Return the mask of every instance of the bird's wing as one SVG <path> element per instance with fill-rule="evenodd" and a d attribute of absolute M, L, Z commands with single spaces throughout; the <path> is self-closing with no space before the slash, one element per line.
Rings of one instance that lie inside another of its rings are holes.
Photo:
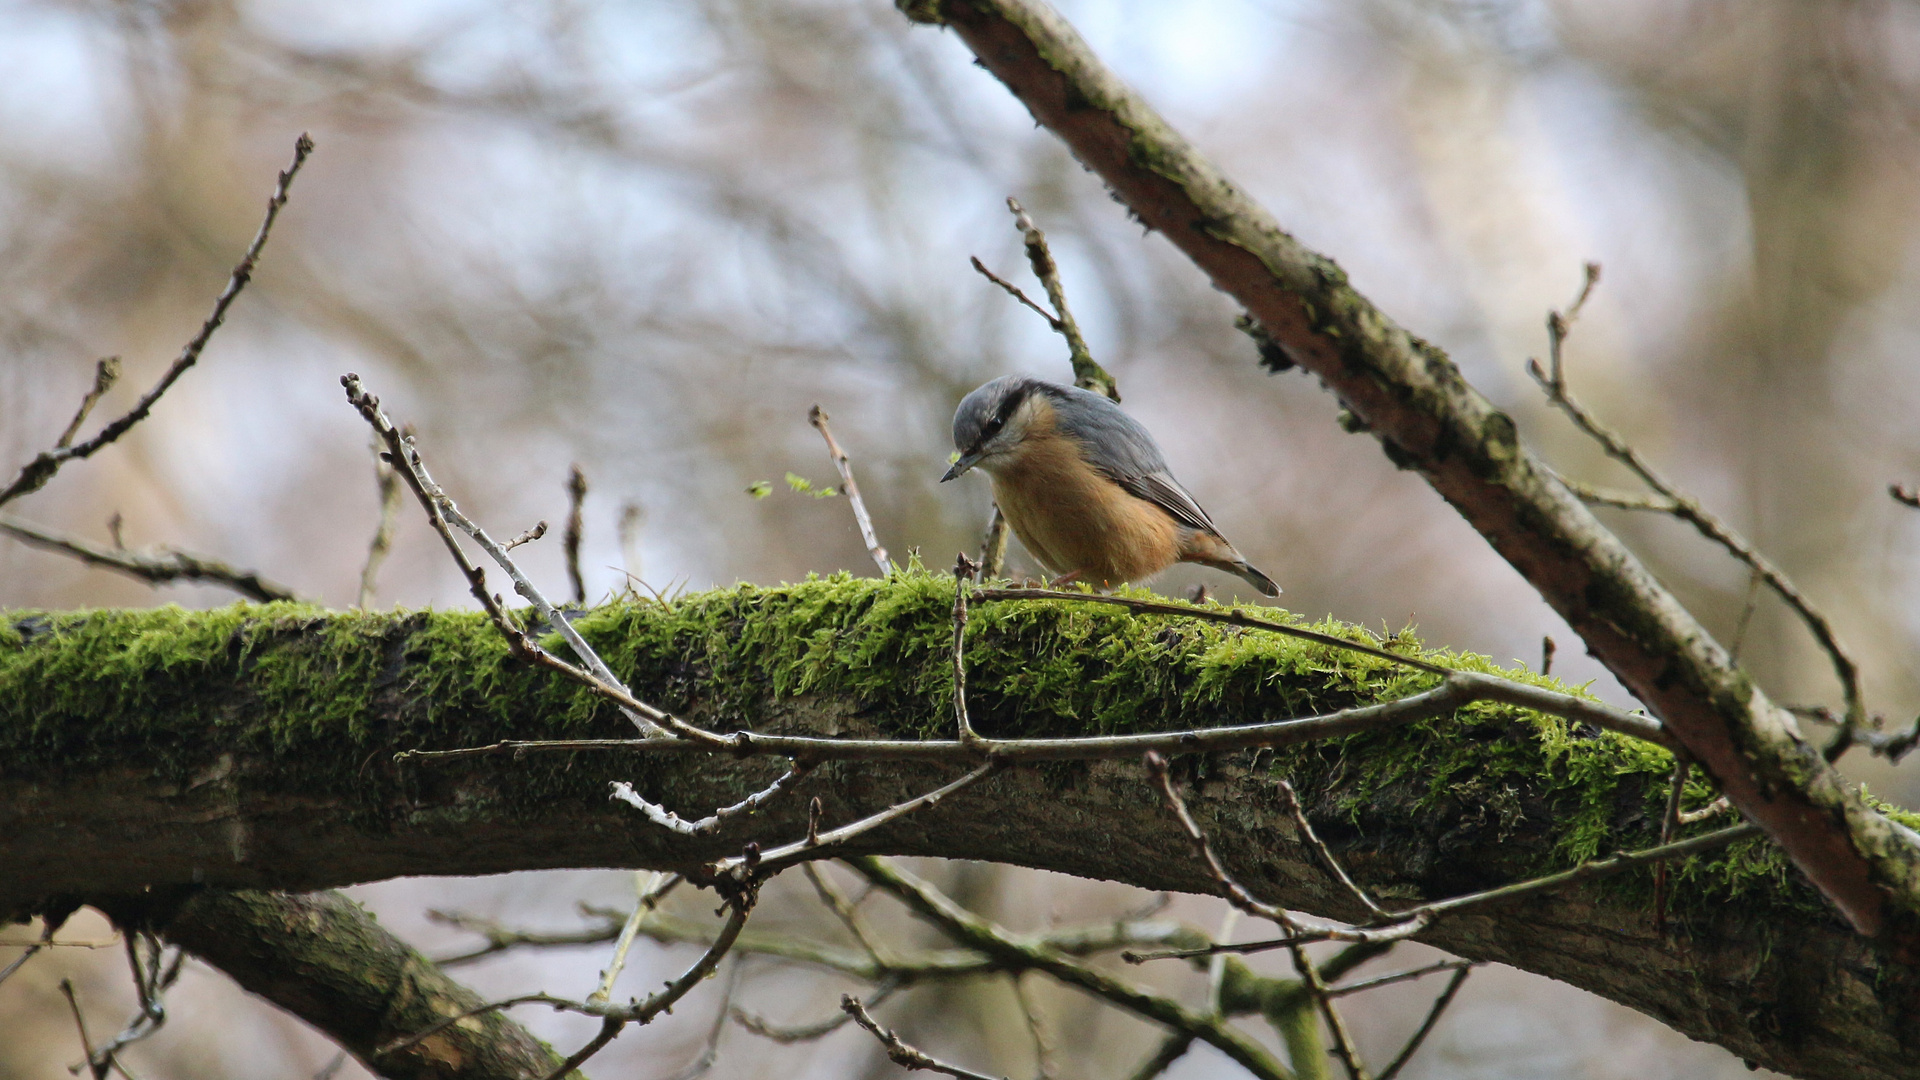
<path fill-rule="evenodd" d="M 1172 476 L 1158 447 L 1145 428 L 1104 396 L 1074 388 L 1053 403 L 1061 415 L 1063 429 L 1090 447 L 1089 458 L 1096 467 L 1133 495 L 1156 504 L 1184 524 L 1218 535 L 1216 526 L 1190 493 Z M 1099 452 L 1090 452 L 1095 444 Z"/>
<path fill-rule="evenodd" d="M 1193 497 L 1167 472 L 1163 470 L 1143 475 L 1114 477 L 1129 493 L 1158 505 L 1184 524 L 1218 535 L 1218 529 Z"/>

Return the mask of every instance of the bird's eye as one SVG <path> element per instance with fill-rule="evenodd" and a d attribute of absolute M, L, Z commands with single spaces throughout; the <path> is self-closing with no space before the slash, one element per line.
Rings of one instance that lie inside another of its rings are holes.
<path fill-rule="evenodd" d="M 986 423 L 983 428 L 983 436 L 990 438 L 1001 430 L 1004 424 L 1004 418 L 999 416 L 995 416 Z"/>

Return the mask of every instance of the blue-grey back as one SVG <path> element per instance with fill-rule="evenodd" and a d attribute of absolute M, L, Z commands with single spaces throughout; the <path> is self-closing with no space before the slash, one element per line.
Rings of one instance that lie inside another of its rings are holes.
<path fill-rule="evenodd" d="M 1135 496 L 1155 503 L 1187 525 L 1218 535 L 1218 529 L 1190 493 L 1171 474 L 1162 453 L 1147 429 L 1109 398 L 1082 388 L 1045 385 L 1062 432 L 1082 444 L 1094 465 Z"/>

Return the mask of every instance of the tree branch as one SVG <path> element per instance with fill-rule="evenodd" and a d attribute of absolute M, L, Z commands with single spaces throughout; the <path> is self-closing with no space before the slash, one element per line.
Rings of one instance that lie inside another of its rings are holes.
<path fill-rule="evenodd" d="M 1581 635 L 1592 652 L 1665 724 L 1743 813 L 1762 826 L 1863 934 L 1896 941 L 1903 955 L 1919 958 L 1920 852 L 1908 833 L 1876 811 L 1801 738 L 1789 717 L 1754 686 L 1716 642 L 1620 541 L 1520 443 L 1513 421 L 1467 384 L 1441 350 L 1403 330 L 1353 289 L 1338 266 L 1298 243 L 1107 68 L 1058 14 L 1037 0 L 901 0 L 908 17 L 950 26 L 990 71 L 1148 226 L 1161 232 L 1257 321 L 1295 361 L 1322 379 L 1400 467 L 1416 470 L 1501 553 Z"/>

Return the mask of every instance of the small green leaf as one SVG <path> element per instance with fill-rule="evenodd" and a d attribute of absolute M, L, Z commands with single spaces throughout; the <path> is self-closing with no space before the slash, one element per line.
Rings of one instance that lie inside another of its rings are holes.
<path fill-rule="evenodd" d="M 763 499 L 771 493 L 772 485 L 769 481 L 760 480 L 750 484 L 745 488 L 746 492 L 755 499 Z"/>

